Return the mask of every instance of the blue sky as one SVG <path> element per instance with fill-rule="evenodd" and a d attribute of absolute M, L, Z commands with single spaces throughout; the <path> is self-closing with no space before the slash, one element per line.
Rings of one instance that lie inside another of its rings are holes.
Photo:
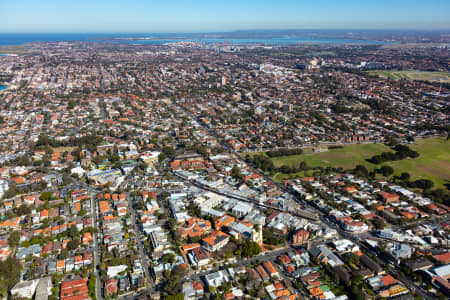
<path fill-rule="evenodd" d="M 0 32 L 206 32 L 254 29 L 450 29 L 450 0 L 271 0 L 162 0 L 158 1 L 148 0 L 0 0 Z"/>

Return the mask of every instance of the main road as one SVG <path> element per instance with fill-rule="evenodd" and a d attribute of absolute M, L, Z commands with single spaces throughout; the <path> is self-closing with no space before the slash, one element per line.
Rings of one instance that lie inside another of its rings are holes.
<path fill-rule="evenodd" d="M 89 186 L 90 197 L 91 201 L 91 213 L 93 224 L 92 224 L 95 229 L 93 236 L 94 244 L 94 273 L 96 277 L 96 298 L 102 300 L 101 285 L 100 275 L 99 273 L 100 265 L 99 250 L 100 248 L 98 242 L 98 237 L 97 230 L 99 230 L 98 225 L 98 215 L 97 202 L 95 201 L 95 197 L 98 191 Z"/>
<path fill-rule="evenodd" d="M 341 237 L 346 238 L 353 241 L 353 242 L 361 247 L 365 248 L 365 245 L 362 244 L 361 239 L 358 234 L 354 234 L 346 232 L 328 220 L 323 216 L 321 212 L 314 207 L 307 203 L 302 201 L 296 197 L 293 198 L 302 205 L 311 210 L 315 211 L 320 218 L 319 222 L 326 226 L 336 229 Z M 174 102 L 177 106 L 181 108 L 207 132 L 213 137 L 219 140 L 219 138 L 214 131 L 210 128 L 202 124 L 195 115 L 183 106 L 176 102 Z M 419 287 L 413 284 L 414 283 L 403 276 L 401 278 L 405 285 L 407 285 L 410 290 L 414 291 L 425 299 L 429 299 L 423 296 L 429 296 L 429 293 L 425 292 Z M 251 167 L 255 173 L 257 173 L 267 180 L 274 184 L 283 191 L 291 194 L 289 190 L 281 184 L 268 177 L 256 167 L 247 163 Z M 236 151 L 228 144 L 222 144 L 239 159 L 241 158 L 240 154 Z M 256 260 L 260 258 L 251 258 L 253 259 L 239 261 L 239 264 L 242 265 L 250 264 L 254 260 Z M 204 272 L 193 275 L 196 278 L 200 276 L 204 273 L 209 273 L 213 271 L 207 271 L 209 272 Z M 398 277 L 401 275 L 395 271 L 391 272 Z M 373 236 L 370 233 L 366 233 L 370 238 Z M 267 257 L 271 257 L 270 253 Z M 379 239 L 373 238 L 375 240 Z"/>
<path fill-rule="evenodd" d="M 303 203 L 293 195 L 291 193 L 288 189 L 281 184 L 275 181 L 271 178 L 267 176 L 262 172 L 260 171 L 254 166 L 248 163 L 246 163 L 252 171 L 260 175 L 266 180 L 277 186 L 280 190 L 289 194 L 293 196 L 293 199 L 302 205 L 306 205 Z M 176 101 L 173 103 L 185 111 L 187 115 L 197 122 L 209 135 L 213 137 L 217 140 L 220 140 L 216 133 L 207 126 L 203 125 L 201 121 L 199 121 L 197 117 L 191 112 L 183 106 L 179 104 Z M 303 218 L 312 220 L 317 221 L 319 216 L 311 212 L 303 210 L 294 212 L 290 211 L 289 212 Z M 222 145 L 227 148 L 228 151 L 236 156 L 236 159 L 242 159 L 239 153 L 233 149 L 229 144 L 223 143 Z M 274 209 L 281 210 L 276 208 Z"/>
<path fill-rule="evenodd" d="M 131 219 L 134 232 L 134 236 L 136 241 L 136 244 L 144 272 L 145 272 L 146 280 L 149 284 L 152 284 L 152 278 L 150 277 L 149 268 L 148 256 L 146 254 L 144 250 L 144 247 L 141 238 L 141 232 L 138 227 L 136 214 L 135 210 L 133 206 L 132 198 L 130 193 L 127 193 L 128 207 L 130 213 L 130 217 Z"/>

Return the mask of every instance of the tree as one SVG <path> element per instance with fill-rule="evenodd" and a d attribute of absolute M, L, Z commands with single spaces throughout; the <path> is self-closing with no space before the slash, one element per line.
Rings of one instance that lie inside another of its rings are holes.
<path fill-rule="evenodd" d="M 68 250 L 66 247 L 65 250 L 64 248 L 58 256 L 58 259 L 67 259 L 68 257 Z"/>
<path fill-rule="evenodd" d="M 182 292 L 178 292 L 180 293 L 177 293 L 173 295 L 169 295 L 164 298 L 166 300 L 184 300 L 184 294 Z"/>
<path fill-rule="evenodd" d="M 360 260 L 359 258 L 360 257 L 352 253 L 349 258 L 348 261 L 349 264 L 358 265 Z"/>
<path fill-rule="evenodd" d="M 79 232 L 76 225 L 74 224 L 73 223 L 69 229 L 68 233 L 69 237 L 72 237 L 70 238 L 75 239 L 79 237 Z"/>
<path fill-rule="evenodd" d="M 261 249 L 258 243 L 251 241 L 245 241 L 242 245 L 241 249 L 243 257 L 251 257 L 257 255 L 261 252 Z"/>
<path fill-rule="evenodd" d="M 355 174 L 360 176 L 363 177 L 368 177 L 369 172 L 368 171 L 366 167 L 362 165 L 357 165 L 354 170 L 354 172 Z"/>
<path fill-rule="evenodd" d="M 19 193 L 15 185 L 10 186 L 9 188 L 4 194 L 3 198 L 6 199 L 14 197 Z"/>
<path fill-rule="evenodd" d="M 239 168 L 240 167 L 234 166 L 231 171 L 231 176 L 237 180 L 242 180 L 243 178 L 243 176 Z"/>
<path fill-rule="evenodd" d="M 419 188 L 423 189 L 424 190 L 431 189 L 434 185 L 433 181 L 426 179 L 419 179 L 415 181 L 414 180 L 415 185 Z"/>
<path fill-rule="evenodd" d="M 385 227 L 385 223 L 384 222 L 381 218 L 377 217 L 372 220 L 373 225 L 378 229 L 381 229 Z"/>
<path fill-rule="evenodd" d="M 8 239 L 8 244 L 10 248 L 14 248 L 18 246 L 20 241 L 20 232 L 18 231 L 13 231 L 10 235 Z"/>
<path fill-rule="evenodd" d="M 410 179 L 411 177 L 411 175 L 410 174 L 406 172 L 402 172 L 400 178 L 401 180 L 405 181 Z"/>
<path fill-rule="evenodd" d="M 67 106 L 68 111 L 69 110 L 73 109 L 76 105 L 76 102 L 74 100 L 70 100 Z"/>
<path fill-rule="evenodd" d="M 139 165 L 139 169 L 145 172 L 148 168 L 148 164 L 144 162 L 143 162 Z"/>
<path fill-rule="evenodd" d="M 40 200 L 47 201 L 52 199 L 52 193 L 50 192 L 43 192 L 42 194 L 41 192 L 40 199 Z"/>
<path fill-rule="evenodd" d="M 46 167 L 50 166 L 50 163 L 51 165 L 50 159 L 48 155 L 44 155 L 42 161 L 43 165 Z"/>
<path fill-rule="evenodd" d="M 212 294 L 216 292 L 216 288 L 213 286 L 209 286 L 208 290 L 210 294 Z"/>
<path fill-rule="evenodd" d="M 96 299 L 96 289 L 95 291 L 96 285 L 96 279 L 95 275 L 92 274 L 89 278 L 88 283 L 89 297 L 92 299 Z"/>
<path fill-rule="evenodd" d="M 67 245 L 67 249 L 71 251 L 75 250 L 79 247 L 80 243 L 78 239 L 74 239 L 74 240 L 69 241 Z"/>
<path fill-rule="evenodd" d="M 19 260 L 12 256 L 8 256 L 8 258 L 4 261 L 0 262 L 0 296 L 5 298 L 8 296 L 8 292 L 13 288 L 20 278 L 20 274 L 22 266 Z"/>
<path fill-rule="evenodd" d="M 287 236 L 278 234 L 269 229 L 263 229 L 263 238 L 264 244 L 277 245 L 285 244 L 286 242 L 286 237 Z"/>
<path fill-rule="evenodd" d="M 394 169 L 390 166 L 384 165 L 380 168 L 380 173 L 381 171 L 382 175 L 386 177 L 392 175 L 394 173 Z"/>
<path fill-rule="evenodd" d="M 164 161 L 167 157 L 168 156 L 164 153 L 162 153 L 158 156 L 158 160 L 160 163 Z"/>
<path fill-rule="evenodd" d="M 176 153 L 173 147 L 169 146 L 165 146 L 164 148 L 163 146 L 162 152 L 169 157 L 171 157 L 175 155 Z"/>
<path fill-rule="evenodd" d="M 172 270 L 166 279 L 163 289 L 166 292 L 170 295 L 174 295 L 178 293 L 181 289 L 181 283 L 183 279 L 187 272 L 186 268 L 180 265 L 176 265 Z"/>
<path fill-rule="evenodd" d="M 49 137 L 45 133 L 41 133 L 38 138 L 38 140 L 36 144 L 36 146 L 42 146 L 49 145 L 50 141 Z"/>
<path fill-rule="evenodd" d="M 24 204 L 20 206 L 19 207 L 14 209 L 14 213 L 18 216 L 20 216 L 27 215 L 31 213 L 31 207 L 25 204 Z"/>
<path fill-rule="evenodd" d="M 365 298 L 363 293 L 362 293 L 361 289 L 354 285 L 351 290 L 350 297 L 348 297 L 352 300 L 364 300 Z"/>
<path fill-rule="evenodd" d="M 164 264 L 173 263 L 175 261 L 175 257 L 174 254 L 170 253 L 166 253 L 168 254 L 163 255 L 162 259 L 162 263 Z"/>
<path fill-rule="evenodd" d="M 308 167 L 306 162 L 305 161 L 301 161 L 299 166 L 300 170 L 306 170 Z"/>

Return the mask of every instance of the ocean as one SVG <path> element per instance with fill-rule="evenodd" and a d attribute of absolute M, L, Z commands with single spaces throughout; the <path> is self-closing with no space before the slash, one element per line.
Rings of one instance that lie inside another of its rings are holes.
<path fill-rule="evenodd" d="M 49 42 L 72 41 L 91 41 L 100 42 L 111 41 L 119 43 L 146 44 L 159 44 L 188 41 L 188 42 L 213 43 L 219 43 L 228 42 L 234 44 L 266 44 L 270 45 L 285 44 L 307 43 L 324 44 L 347 44 L 351 43 L 368 44 L 390 44 L 390 42 L 375 41 L 367 40 L 337 39 L 320 39 L 308 37 L 263 38 L 216 38 L 194 37 L 188 33 L 183 38 L 183 34 L 156 34 L 152 33 L 146 34 L 110 34 L 100 33 L 96 34 L 92 33 L 58 33 L 36 34 L 10 34 L 0 33 L 0 45 L 21 45 L 32 42 Z"/>

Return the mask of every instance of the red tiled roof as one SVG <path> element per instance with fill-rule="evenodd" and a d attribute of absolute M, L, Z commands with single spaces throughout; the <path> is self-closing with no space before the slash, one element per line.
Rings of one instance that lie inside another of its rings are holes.
<path fill-rule="evenodd" d="M 439 261 L 445 263 L 449 263 L 450 261 L 450 252 L 446 252 L 446 253 L 439 254 L 437 255 L 433 255 L 433 259 L 434 258 Z"/>
<path fill-rule="evenodd" d="M 60 299 L 63 300 L 81 300 L 88 299 L 88 295 L 87 278 L 83 278 L 76 280 L 68 281 L 61 283 Z"/>
<path fill-rule="evenodd" d="M 381 279 L 384 285 L 387 286 L 397 283 L 397 280 L 390 275 L 389 274 L 384 276 Z"/>

